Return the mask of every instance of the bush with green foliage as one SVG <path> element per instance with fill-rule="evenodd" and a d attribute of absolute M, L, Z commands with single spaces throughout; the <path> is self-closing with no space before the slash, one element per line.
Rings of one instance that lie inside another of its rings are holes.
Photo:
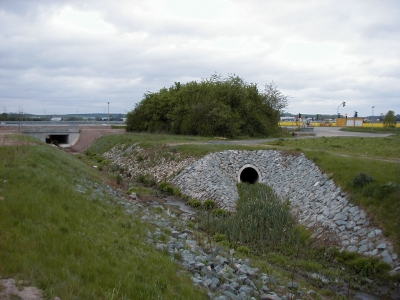
<path fill-rule="evenodd" d="M 229 211 L 225 210 L 221 208 L 217 208 L 213 210 L 212 209 L 212 214 L 215 216 L 225 216 L 229 215 Z"/>
<path fill-rule="evenodd" d="M 368 174 L 363 172 L 359 172 L 353 179 L 353 186 L 356 187 L 363 187 L 368 184 L 372 182 L 373 180 L 372 176 L 371 176 Z"/>
<path fill-rule="evenodd" d="M 181 193 L 179 189 L 179 188 L 173 186 L 167 182 L 163 181 L 158 185 L 158 189 L 163 192 L 169 195 L 180 195 Z"/>
<path fill-rule="evenodd" d="M 247 255 L 250 254 L 250 249 L 246 246 L 240 246 L 237 248 L 237 252 Z"/>
<path fill-rule="evenodd" d="M 224 234 L 216 233 L 214 236 L 215 241 L 217 242 L 226 241 L 226 235 Z"/>
<path fill-rule="evenodd" d="M 207 201 L 206 199 L 202 205 L 203 208 L 207 211 L 212 211 L 215 206 L 215 202 L 211 199 L 207 199 Z"/>
<path fill-rule="evenodd" d="M 225 78 L 215 75 L 208 79 L 204 79 L 200 82 L 193 81 L 183 84 L 177 82 L 169 88 L 163 88 L 157 92 L 145 94 L 141 102 L 136 105 L 135 109 L 127 114 L 127 131 L 163 132 L 176 134 L 231 137 L 244 136 L 267 136 L 276 133 L 279 129 L 278 123 L 281 110 L 287 106 L 288 96 L 283 95 L 273 83 L 265 85 L 265 90 L 261 92 L 256 84 L 247 83 L 238 76 L 232 75 Z"/>

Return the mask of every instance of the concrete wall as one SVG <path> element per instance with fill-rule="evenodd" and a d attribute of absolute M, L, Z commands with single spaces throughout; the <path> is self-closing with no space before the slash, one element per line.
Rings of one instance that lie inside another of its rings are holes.
<path fill-rule="evenodd" d="M 46 137 L 50 136 L 51 135 L 55 136 L 60 135 L 67 136 L 67 144 L 74 144 L 78 140 L 81 129 L 80 129 L 76 127 L 70 128 L 72 127 L 66 127 L 57 126 L 53 127 L 25 127 L 21 128 L 21 132 L 28 135 L 32 136 L 42 141 L 42 142 L 46 142 Z"/>

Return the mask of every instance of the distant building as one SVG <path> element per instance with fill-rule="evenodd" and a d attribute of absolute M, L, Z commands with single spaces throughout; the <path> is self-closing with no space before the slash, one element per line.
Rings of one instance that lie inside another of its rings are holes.
<path fill-rule="evenodd" d="M 61 117 L 52 117 L 50 121 L 61 121 L 64 119 Z"/>

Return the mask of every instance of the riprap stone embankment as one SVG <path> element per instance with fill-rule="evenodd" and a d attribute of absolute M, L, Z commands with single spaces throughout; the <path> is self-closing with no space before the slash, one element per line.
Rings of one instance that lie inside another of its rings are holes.
<path fill-rule="evenodd" d="M 239 197 L 236 186 L 241 171 L 244 166 L 254 167 L 260 175 L 259 182 L 266 184 L 272 188 L 282 200 L 289 200 L 292 213 L 297 217 L 299 222 L 312 230 L 316 238 L 326 240 L 337 245 L 340 249 L 365 254 L 363 255 L 378 257 L 389 264 L 396 265 L 399 258 L 394 251 L 392 242 L 383 236 L 382 230 L 371 224 L 364 210 L 348 201 L 347 196 L 339 187 L 310 160 L 303 155 L 292 155 L 284 152 L 263 150 L 257 151 L 248 151 L 230 150 L 221 152 L 209 154 L 185 168 L 181 173 L 169 181 L 179 187 L 183 193 L 200 200 L 213 199 L 220 207 L 233 211 Z"/>

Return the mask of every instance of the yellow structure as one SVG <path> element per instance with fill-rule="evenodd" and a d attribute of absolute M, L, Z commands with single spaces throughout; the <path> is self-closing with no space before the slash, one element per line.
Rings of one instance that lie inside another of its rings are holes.
<path fill-rule="evenodd" d="M 364 119 L 365 118 L 361 118 L 350 117 L 346 118 L 337 118 L 336 121 L 336 126 L 341 127 L 346 127 L 344 126 L 353 127 L 363 127 Z"/>

